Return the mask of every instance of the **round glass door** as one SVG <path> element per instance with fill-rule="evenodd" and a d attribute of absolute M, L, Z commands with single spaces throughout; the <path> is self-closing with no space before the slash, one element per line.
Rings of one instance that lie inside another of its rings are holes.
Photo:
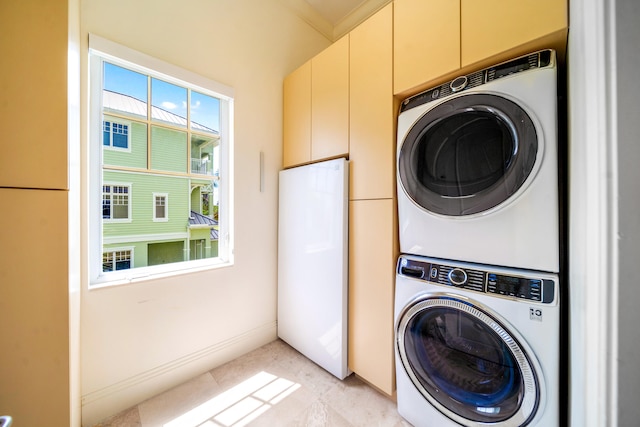
<path fill-rule="evenodd" d="M 433 213 L 450 216 L 464 216 L 486 211 L 506 201 L 520 189 L 534 168 L 539 147 L 534 124 L 524 110 L 512 101 L 495 95 L 483 94 L 471 94 L 458 97 L 437 106 L 422 116 L 409 131 L 402 144 L 398 160 L 398 169 L 401 186 L 410 198 L 423 208 Z"/>
<path fill-rule="evenodd" d="M 418 300 L 406 310 L 399 321 L 397 331 L 397 343 L 402 365 L 414 384 L 425 398 L 446 416 L 465 426 L 476 426 L 486 422 L 498 426 L 525 426 L 534 416 L 538 402 L 538 381 L 526 355 L 516 340 L 502 327 L 498 321 L 468 302 L 449 297 L 437 297 Z"/>

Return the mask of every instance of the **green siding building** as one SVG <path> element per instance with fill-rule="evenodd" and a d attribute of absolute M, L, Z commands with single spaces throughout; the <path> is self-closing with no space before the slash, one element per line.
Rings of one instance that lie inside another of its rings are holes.
<path fill-rule="evenodd" d="M 217 197 L 215 159 L 219 142 L 219 132 L 193 122 L 187 128 L 186 119 L 154 106 L 149 109 L 146 102 L 115 92 L 104 90 L 103 94 L 102 209 L 103 272 L 109 271 L 186 261 L 218 256 Z M 141 114 L 145 111 L 149 112 L 146 118 Z"/>

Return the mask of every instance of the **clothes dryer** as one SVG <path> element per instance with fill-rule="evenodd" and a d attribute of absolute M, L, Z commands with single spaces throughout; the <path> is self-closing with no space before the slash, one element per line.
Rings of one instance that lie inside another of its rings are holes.
<path fill-rule="evenodd" d="M 510 269 L 430 258 L 402 255 L 398 262 L 395 305 L 395 347 L 398 412 L 415 427 L 483 426 L 508 427 L 532 426 L 555 427 L 560 426 L 560 312 L 558 275 L 529 270 Z"/>
<path fill-rule="evenodd" d="M 557 77 L 555 51 L 543 50 L 463 76 L 407 99 L 402 104 L 398 120 L 397 174 L 400 251 L 404 253 L 553 272 L 559 272 L 560 231 L 559 226 L 557 113 Z"/>

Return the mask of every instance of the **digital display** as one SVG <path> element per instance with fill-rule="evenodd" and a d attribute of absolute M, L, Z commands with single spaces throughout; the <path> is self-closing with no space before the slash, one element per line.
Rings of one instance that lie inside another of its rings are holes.
<path fill-rule="evenodd" d="M 524 278 L 509 276 L 503 276 L 490 273 L 488 283 L 488 291 L 491 292 L 503 295 L 514 296 L 539 301 L 541 300 L 542 290 L 542 280 Z"/>
<path fill-rule="evenodd" d="M 510 62 L 503 67 L 497 68 L 495 70 L 495 79 L 520 71 L 525 70 L 529 68 L 528 57 L 524 57 L 517 60 Z"/>

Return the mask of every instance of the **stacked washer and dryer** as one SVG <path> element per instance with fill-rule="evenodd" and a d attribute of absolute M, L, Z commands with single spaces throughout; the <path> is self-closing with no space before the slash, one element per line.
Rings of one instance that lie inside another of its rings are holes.
<path fill-rule="evenodd" d="M 560 222 L 558 180 L 557 75 L 555 51 L 543 50 L 467 75 L 404 100 L 398 119 L 398 146 L 397 157 L 399 234 L 401 255 L 397 267 L 395 303 L 397 401 L 399 413 L 416 427 L 478 426 L 530 426 L 559 427 L 560 420 Z"/>

